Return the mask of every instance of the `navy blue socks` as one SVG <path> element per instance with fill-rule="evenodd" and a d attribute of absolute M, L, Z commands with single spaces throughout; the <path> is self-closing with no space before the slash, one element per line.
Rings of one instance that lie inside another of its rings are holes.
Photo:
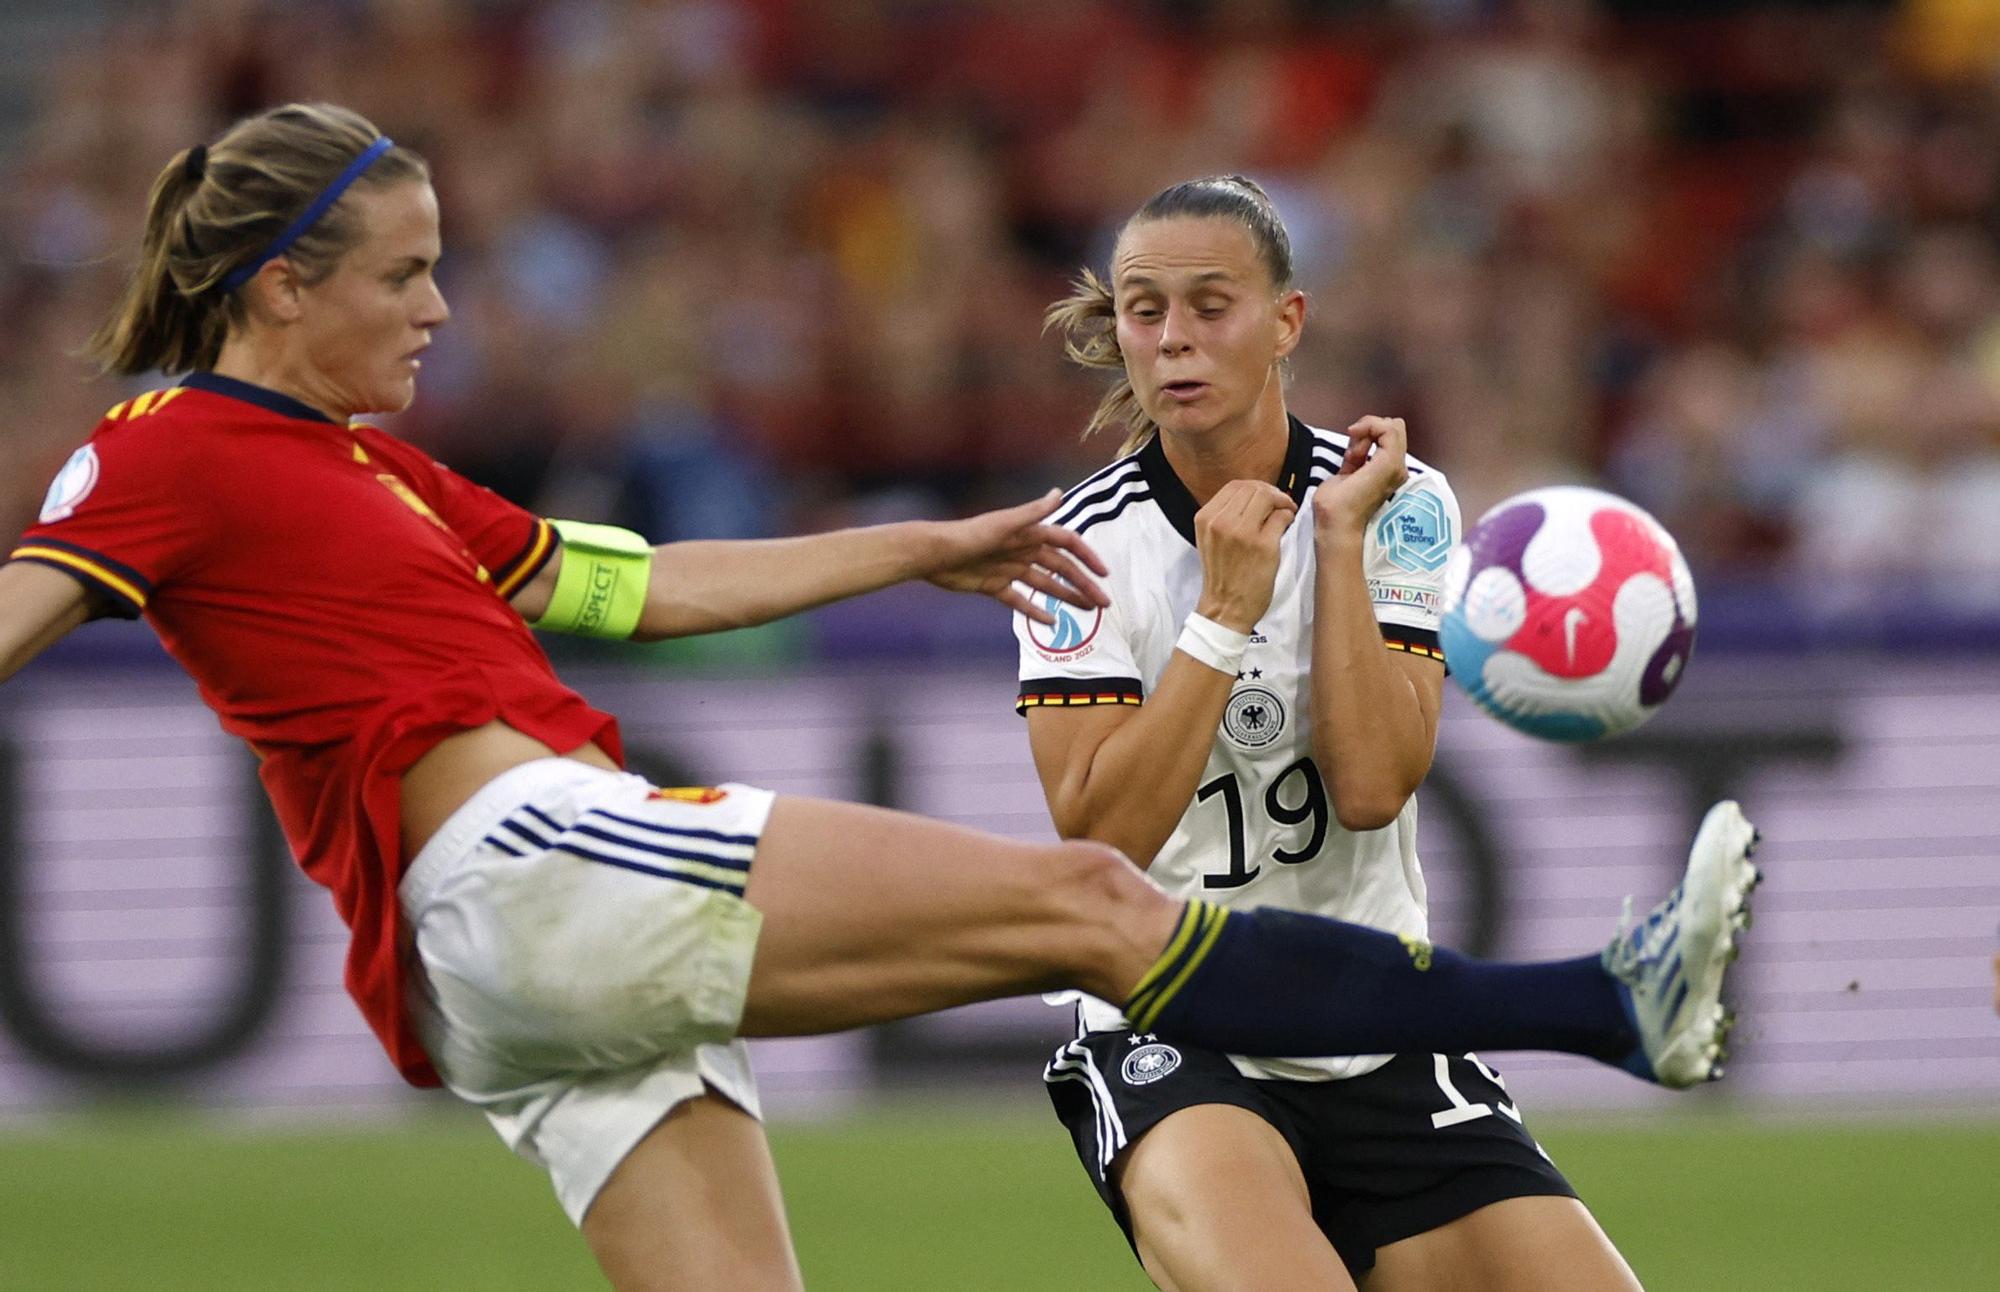
<path fill-rule="evenodd" d="M 1616 1063 L 1639 1044 L 1618 988 L 1594 955 L 1563 961 L 1531 963 L 1487 962 L 1355 924 L 1275 909 L 1234 912 L 1191 901 L 1164 953 L 1136 988 L 1124 1010 L 1136 1031 L 1164 1033 L 1224 1052 L 1267 1057 L 1521 1049 L 1570 1052 Z"/>

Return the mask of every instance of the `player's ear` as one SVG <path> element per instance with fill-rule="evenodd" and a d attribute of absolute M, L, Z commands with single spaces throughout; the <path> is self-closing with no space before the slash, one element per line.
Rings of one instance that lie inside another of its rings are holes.
<path fill-rule="evenodd" d="M 1307 300 L 1304 292 L 1294 288 L 1281 293 L 1277 302 L 1277 335 L 1276 358 L 1283 359 L 1289 356 L 1299 344 L 1307 311 Z"/>
<path fill-rule="evenodd" d="M 242 286 L 253 315 L 261 313 L 275 322 L 286 323 L 296 322 L 303 312 L 302 292 L 305 284 L 288 258 L 280 254 L 264 265 Z"/>

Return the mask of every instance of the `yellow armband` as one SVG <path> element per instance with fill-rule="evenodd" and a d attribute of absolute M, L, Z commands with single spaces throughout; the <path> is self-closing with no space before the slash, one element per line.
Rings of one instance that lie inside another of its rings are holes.
<path fill-rule="evenodd" d="M 649 543 L 638 533 L 612 526 L 562 520 L 552 522 L 563 542 L 562 561 L 548 609 L 532 626 L 537 629 L 616 640 L 629 640 L 638 626 L 647 596 L 653 552 Z"/>

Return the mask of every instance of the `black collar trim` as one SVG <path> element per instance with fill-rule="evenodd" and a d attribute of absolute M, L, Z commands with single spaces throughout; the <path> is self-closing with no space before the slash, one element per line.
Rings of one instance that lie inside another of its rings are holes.
<path fill-rule="evenodd" d="M 294 398 L 254 384 L 207 371 L 188 373 L 179 384 L 183 387 L 215 394 L 249 403 L 282 416 L 334 425 L 339 425 L 321 412 Z"/>
<path fill-rule="evenodd" d="M 1198 508 L 1189 490 L 1174 471 L 1165 454 L 1161 436 L 1157 432 L 1135 456 L 1147 480 L 1154 501 L 1178 533 L 1191 545 L 1196 545 L 1194 518 Z M 1314 437 L 1308 427 L 1295 416 L 1288 415 L 1289 432 L 1287 453 L 1276 484 L 1296 503 L 1303 503 L 1305 493 L 1312 483 Z"/>

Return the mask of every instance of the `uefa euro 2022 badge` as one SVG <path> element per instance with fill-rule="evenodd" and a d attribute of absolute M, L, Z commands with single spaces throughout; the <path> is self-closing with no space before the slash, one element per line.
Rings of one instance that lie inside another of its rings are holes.
<path fill-rule="evenodd" d="M 1121 1075 L 1128 1084 L 1137 1086 L 1154 1083 L 1170 1075 L 1182 1064 L 1181 1055 L 1175 1048 L 1147 1036 L 1130 1038 L 1137 1046 L 1125 1058 L 1121 1067 Z"/>
<path fill-rule="evenodd" d="M 1228 739 L 1242 749 L 1252 751 L 1263 749 L 1279 739 L 1285 727 L 1286 715 L 1284 704 L 1275 691 L 1261 685 L 1245 685 L 1233 691 L 1226 705 L 1222 721 L 1222 730 Z"/>
<path fill-rule="evenodd" d="M 39 516 L 40 523 L 48 524 L 69 518 L 93 490 L 100 473 L 99 461 L 93 446 L 86 444 L 77 450 L 58 473 L 49 489 Z"/>
<path fill-rule="evenodd" d="M 1052 616 L 1053 624 L 1044 624 L 1031 618 L 1026 620 L 1029 637 L 1037 652 L 1047 660 L 1068 662 L 1084 658 L 1094 651 L 1093 641 L 1102 624 L 1103 608 L 1097 607 L 1082 613 L 1046 592 L 1036 592 L 1031 603 Z"/>

